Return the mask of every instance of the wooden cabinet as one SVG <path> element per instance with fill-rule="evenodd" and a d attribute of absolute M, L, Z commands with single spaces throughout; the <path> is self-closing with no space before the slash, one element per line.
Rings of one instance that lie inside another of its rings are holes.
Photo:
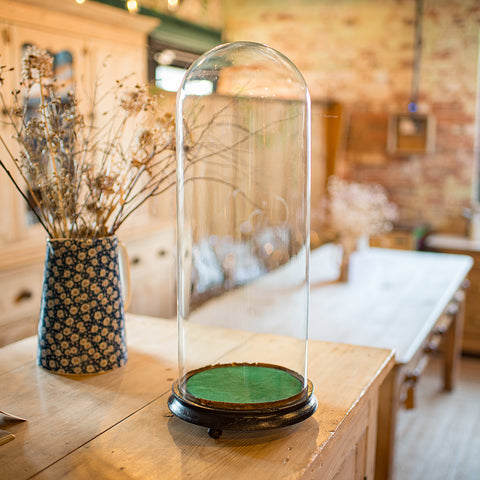
<path fill-rule="evenodd" d="M 130 265 L 131 301 L 128 311 L 152 316 L 168 318 L 176 314 L 176 293 L 175 230 L 173 222 L 157 223 L 147 228 L 125 229 L 119 232 L 119 239 L 125 243 Z M 40 308 L 44 266 L 45 240 L 43 235 L 41 242 L 20 242 L 17 246 L 0 250 L 0 347 L 26 337 L 36 334 L 37 330 Z"/>
<path fill-rule="evenodd" d="M 474 264 L 467 277 L 467 281 L 465 309 L 465 319 L 463 331 L 462 349 L 464 353 L 480 355 L 480 241 L 475 241 L 462 237 L 450 235 L 430 235 L 426 240 L 426 246 L 429 250 L 440 251 L 446 253 L 461 254 L 468 255 L 473 258 Z"/>
<path fill-rule="evenodd" d="M 466 304 L 465 321 L 463 337 L 463 350 L 466 352 L 480 354 L 480 252 L 468 252 L 474 259 L 474 266 L 468 277 L 470 283 L 466 295 Z"/>
<path fill-rule="evenodd" d="M 22 338 L 36 334 L 37 328 L 43 276 L 43 262 L 36 262 L 24 267 L 10 269 L 6 269 L 0 272 L 0 287 L 1 291 L 0 298 L 0 346 L 7 344 Z"/>
<path fill-rule="evenodd" d="M 86 117 L 92 114 L 92 109 L 105 109 L 109 106 L 102 103 L 97 107 L 93 107 L 94 89 L 99 99 L 106 91 L 115 89 L 117 81 L 127 77 L 130 84 L 147 81 L 147 35 L 159 21 L 155 19 L 131 15 L 122 10 L 90 2 L 81 6 L 71 2 L 42 1 L 38 0 L 20 1 L 0 0 L 0 49 L 2 56 L 2 64 L 13 67 L 14 71 L 4 73 L 6 84 L 1 88 L 8 107 L 12 104 L 10 91 L 19 87 L 21 79 L 21 59 L 26 45 L 35 45 L 56 55 L 62 52 L 66 54 L 64 69 L 57 72 L 66 88 L 76 91 L 81 112 Z M 2 215 L 0 230 L 0 248 L 8 247 L 8 243 L 34 237 L 40 238 L 43 234 L 38 225 L 33 225 L 26 204 L 5 174 L 1 171 L 0 182 L 0 207 Z M 6 112 L 1 111 L 0 135 L 14 155 L 17 151 L 16 143 L 12 138 L 12 131 L 4 124 L 7 119 Z M 0 146 L 0 153 L 4 162 L 12 166 L 4 146 Z"/>
<path fill-rule="evenodd" d="M 32 44 L 54 53 L 65 52 L 71 61 L 66 81 L 76 88 L 83 114 L 87 116 L 93 112 L 91 104 L 96 79 L 101 78 L 98 94 L 115 87 L 115 82 L 129 75 L 129 83 L 147 82 L 147 34 L 157 26 L 158 19 L 131 14 L 123 10 L 94 2 L 78 5 L 74 1 L 62 2 L 55 0 L 0 0 L 0 48 L 2 64 L 15 67 L 15 71 L 6 73 L 2 92 L 9 102 L 9 92 L 18 86 L 21 76 L 21 59 L 23 46 Z M 45 250 L 45 233 L 39 224 L 33 223 L 26 204 L 4 172 L 0 170 L 0 346 L 35 333 L 39 314 Z M 134 252 L 130 256 L 140 261 L 132 266 L 133 297 L 130 311 L 160 316 L 172 316 L 175 310 L 174 230 L 171 222 L 174 214 L 173 203 L 170 196 L 160 197 L 142 206 L 122 227 L 117 236 Z M 11 151 L 16 152 L 15 144 L 5 126 L 5 112 L 0 112 L 0 133 Z M 5 150 L 0 144 L 0 153 L 4 161 L 10 162 Z M 102 70 L 102 65 L 106 60 L 108 66 Z"/>
<path fill-rule="evenodd" d="M 363 409 L 359 410 L 348 426 L 348 441 L 346 437 L 342 441 L 338 441 L 335 447 L 330 450 L 330 459 L 317 471 L 311 476 L 306 475 L 306 478 L 316 479 L 335 480 L 374 479 L 375 459 L 376 418 L 378 403 L 376 396 L 370 396 Z M 341 439 L 340 435 L 337 440 Z"/>
<path fill-rule="evenodd" d="M 375 236 L 371 237 L 369 242 L 370 246 L 375 247 L 396 249 L 407 250 L 417 250 L 417 243 L 411 232 L 405 231 L 392 231 Z"/>
<path fill-rule="evenodd" d="M 7 426 L 17 438 L 2 447 L 2 454 L 10 461 L 0 462 L 0 478 L 21 479 L 35 477 L 54 479 L 117 478 L 186 479 L 247 479 L 374 480 L 378 396 L 394 365 L 393 351 L 317 341 L 309 341 L 309 377 L 315 386 L 318 408 L 312 417 L 297 425 L 261 432 L 225 432 L 217 441 L 209 437 L 206 428 L 193 425 L 172 416 L 167 407 L 167 400 L 176 371 L 177 331 L 176 323 L 168 320 L 127 315 L 127 334 L 129 338 L 129 360 L 126 366 L 105 374 L 74 379 L 46 372 L 36 366 L 34 359 L 35 337 L 0 349 L 0 371 L 2 375 L 1 408 L 29 420 Z M 276 338 L 239 335 L 241 339 L 218 346 L 218 358 L 251 343 L 262 347 Z M 197 338 L 199 349 L 211 331 L 205 330 Z M 291 347 L 282 340 L 287 356 Z M 51 439 L 45 449 L 45 436 Z"/>
<path fill-rule="evenodd" d="M 132 290 L 132 297 L 128 311 L 133 313 L 158 317 L 168 318 L 176 315 L 176 276 L 175 235 L 174 226 L 170 225 L 149 233 L 147 236 L 132 240 L 126 242 L 130 265 L 130 271 Z"/>

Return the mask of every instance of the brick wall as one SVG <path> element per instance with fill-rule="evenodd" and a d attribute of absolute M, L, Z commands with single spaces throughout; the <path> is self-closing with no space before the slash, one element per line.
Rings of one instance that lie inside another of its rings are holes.
<path fill-rule="evenodd" d="M 313 99 L 339 101 L 344 107 L 345 126 L 356 115 L 381 115 L 388 119 L 389 114 L 406 113 L 411 93 L 414 51 L 415 0 L 228 0 L 224 3 L 225 37 L 228 41 L 249 40 L 265 43 L 281 51 L 297 65 L 305 77 Z M 480 15 L 480 3 L 476 0 L 424 0 L 423 37 L 419 89 L 419 112 L 433 116 L 436 121 L 435 152 L 424 155 L 395 155 L 385 152 L 380 161 L 366 162 L 350 150 L 347 155 L 338 155 L 339 164 L 346 160 L 344 174 L 350 178 L 364 182 L 380 182 L 386 187 L 392 200 L 399 204 L 402 222 L 411 223 L 425 221 L 438 231 L 464 233 L 465 222 L 461 215 L 463 208 L 471 206 L 472 191 L 476 187 L 474 150 Z M 350 148 L 346 134 L 344 146 Z"/>

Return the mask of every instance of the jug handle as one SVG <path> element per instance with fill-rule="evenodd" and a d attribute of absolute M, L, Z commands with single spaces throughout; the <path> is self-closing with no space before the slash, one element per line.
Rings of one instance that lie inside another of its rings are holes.
<path fill-rule="evenodd" d="M 132 294 L 131 287 L 130 264 L 127 249 L 124 243 L 120 242 L 118 244 L 119 270 L 120 272 L 120 280 L 125 312 L 129 307 L 131 302 Z"/>

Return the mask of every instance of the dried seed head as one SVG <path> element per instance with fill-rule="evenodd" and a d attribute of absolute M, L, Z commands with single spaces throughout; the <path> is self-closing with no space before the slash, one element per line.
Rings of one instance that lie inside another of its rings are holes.
<path fill-rule="evenodd" d="M 22 58 L 22 78 L 26 85 L 30 86 L 41 79 L 50 79 L 53 74 L 53 58 L 49 53 L 34 46 L 28 46 Z"/>
<path fill-rule="evenodd" d="M 140 112 L 149 108 L 151 104 L 151 100 L 148 95 L 148 91 L 146 85 L 136 85 L 134 89 L 127 92 L 122 100 L 121 99 L 120 105 L 126 112 L 132 115 L 138 114 Z"/>

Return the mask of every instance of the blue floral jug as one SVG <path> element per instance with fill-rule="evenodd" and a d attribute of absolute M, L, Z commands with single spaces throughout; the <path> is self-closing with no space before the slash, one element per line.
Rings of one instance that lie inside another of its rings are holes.
<path fill-rule="evenodd" d="M 127 350 L 125 336 L 125 320 L 118 251 L 119 247 L 117 236 L 80 239 L 48 239 L 46 255 L 38 337 L 37 364 L 57 374 L 74 375 L 98 374 L 124 365 L 127 361 Z"/>

